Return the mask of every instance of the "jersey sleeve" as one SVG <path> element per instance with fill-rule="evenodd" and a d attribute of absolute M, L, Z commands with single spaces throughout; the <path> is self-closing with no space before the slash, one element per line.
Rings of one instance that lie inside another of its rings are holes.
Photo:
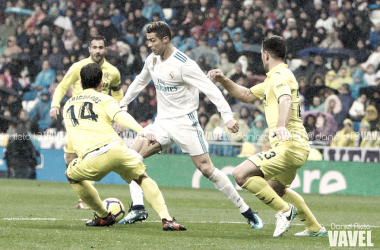
<path fill-rule="evenodd" d="M 128 113 L 121 110 L 118 104 L 115 100 L 108 100 L 110 101 L 106 102 L 104 106 L 108 117 L 112 120 L 121 125 L 138 133 L 142 133 L 144 129 L 143 129 L 141 125 L 139 125 L 135 119 L 129 114 Z"/>
<path fill-rule="evenodd" d="M 269 83 L 271 89 L 274 93 L 277 99 L 278 100 L 281 96 L 286 95 L 292 96 L 291 95 L 291 89 L 287 80 L 286 78 L 287 77 L 282 74 L 278 72 L 275 72 L 271 77 Z"/>
<path fill-rule="evenodd" d="M 131 84 L 128 89 L 127 92 L 124 97 L 120 102 L 120 106 L 128 106 L 130 102 L 132 102 L 143 89 L 148 85 L 152 78 L 146 64 L 147 60 L 145 61 L 144 67 L 139 75 L 137 75 L 135 79 Z"/>
<path fill-rule="evenodd" d="M 265 82 L 258 84 L 250 88 L 251 93 L 257 97 L 261 100 L 263 100 L 266 87 L 267 87 L 267 83 Z"/>
<path fill-rule="evenodd" d="M 214 83 L 208 78 L 206 76 L 195 62 L 191 60 L 187 60 L 187 61 L 182 67 L 182 76 L 183 82 L 187 84 L 192 85 L 205 94 L 209 98 L 211 102 L 215 104 L 218 110 L 221 114 L 221 116 L 225 124 L 229 121 L 233 119 L 232 113 L 231 109 L 220 90 L 216 87 Z"/>
<path fill-rule="evenodd" d="M 60 103 L 62 99 L 63 98 L 70 87 L 72 85 L 77 81 L 80 76 L 78 71 L 75 66 L 77 65 L 75 63 L 68 71 L 62 80 L 57 87 L 54 93 L 51 105 L 51 107 L 60 107 Z"/>
<path fill-rule="evenodd" d="M 112 82 L 111 82 L 110 86 L 111 90 L 111 94 L 119 104 L 123 97 L 123 92 L 121 88 L 120 87 L 120 73 L 116 68 L 116 75 Z"/>

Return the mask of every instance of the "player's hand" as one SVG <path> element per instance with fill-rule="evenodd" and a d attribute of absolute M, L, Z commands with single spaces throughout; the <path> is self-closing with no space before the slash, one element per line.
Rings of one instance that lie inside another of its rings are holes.
<path fill-rule="evenodd" d="M 119 135 L 127 131 L 128 129 L 121 125 L 117 123 L 114 123 L 114 127 L 116 130 L 116 131 L 118 134 Z"/>
<path fill-rule="evenodd" d="M 272 138 L 277 136 L 277 139 L 282 142 L 287 141 L 292 138 L 291 137 L 291 136 L 289 132 L 286 127 L 277 127 L 275 131 L 273 131 L 272 136 Z"/>
<path fill-rule="evenodd" d="M 151 145 L 153 145 L 157 142 L 156 139 L 155 135 L 151 133 L 148 133 L 144 132 L 143 136 L 144 134 L 144 136 L 148 141 L 148 146 Z"/>
<path fill-rule="evenodd" d="M 221 70 L 217 69 L 213 69 L 208 72 L 207 77 L 212 80 L 214 80 L 218 82 L 222 80 L 224 77 L 224 75 Z"/>
<path fill-rule="evenodd" d="M 53 120 L 57 120 L 57 116 L 59 115 L 59 108 L 57 107 L 52 107 L 50 110 L 49 114 L 50 116 Z"/>
<path fill-rule="evenodd" d="M 230 132 L 234 133 L 238 132 L 239 128 L 239 126 L 238 122 L 234 119 L 230 120 L 229 123 L 228 121 L 226 125 Z"/>

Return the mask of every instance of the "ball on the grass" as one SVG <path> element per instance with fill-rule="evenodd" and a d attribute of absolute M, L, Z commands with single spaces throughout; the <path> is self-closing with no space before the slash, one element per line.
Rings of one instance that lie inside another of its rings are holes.
<path fill-rule="evenodd" d="M 106 207 L 107 211 L 111 212 L 115 217 L 116 219 L 116 223 L 120 221 L 125 215 L 125 208 L 122 202 L 119 200 L 115 198 L 108 198 L 103 201 L 104 206 Z"/>

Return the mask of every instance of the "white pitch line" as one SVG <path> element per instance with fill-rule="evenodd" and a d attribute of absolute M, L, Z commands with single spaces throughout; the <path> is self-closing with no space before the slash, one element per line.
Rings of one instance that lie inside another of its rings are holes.
<path fill-rule="evenodd" d="M 67 220 L 67 219 L 47 218 L 3 218 L 0 220 L 13 221 L 60 221 Z M 245 222 L 239 222 L 223 221 L 219 222 L 207 221 L 183 221 L 183 223 L 203 224 L 248 224 Z M 87 221 L 90 219 L 68 219 L 71 221 Z M 145 223 L 161 223 L 161 221 L 142 221 Z M 298 223 L 292 223 L 292 225 L 301 226 L 305 225 L 304 224 Z M 380 226 L 374 226 L 370 225 L 371 228 L 379 228 Z M 275 224 L 273 223 L 265 223 L 268 224 Z"/>

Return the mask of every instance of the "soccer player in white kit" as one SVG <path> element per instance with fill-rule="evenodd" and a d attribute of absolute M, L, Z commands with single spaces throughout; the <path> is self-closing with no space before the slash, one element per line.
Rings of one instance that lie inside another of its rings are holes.
<path fill-rule="evenodd" d="M 149 55 L 141 72 L 134 80 L 120 103 L 121 107 L 125 109 L 148 84 L 152 79 L 157 92 L 158 108 L 156 121 L 145 128 L 148 133 L 154 134 L 158 143 L 154 145 L 148 145 L 148 140 L 140 137 L 136 138 L 131 148 L 141 160 L 168 148 L 175 142 L 185 153 L 189 153 L 193 162 L 206 178 L 213 182 L 216 188 L 222 192 L 241 212 L 253 229 L 263 229 L 263 222 L 242 199 L 227 176 L 213 165 L 208 153 L 208 145 L 204 137 L 204 133 L 197 119 L 197 111 L 199 104 L 199 90 L 203 92 L 216 106 L 221 115 L 224 122 L 231 132 L 236 133 L 239 129 L 237 121 L 233 119 L 231 110 L 219 89 L 206 76 L 195 62 L 174 47 L 171 42 L 171 29 L 164 21 L 150 23 L 146 28 L 148 44 L 153 53 Z M 133 223 L 140 215 L 139 211 L 132 206 L 132 210 L 120 223 Z M 141 188 L 133 184 L 129 187 L 132 189 L 131 194 L 142 193 Z M 132 195 L 132 199 L 136 196 Z"/>

